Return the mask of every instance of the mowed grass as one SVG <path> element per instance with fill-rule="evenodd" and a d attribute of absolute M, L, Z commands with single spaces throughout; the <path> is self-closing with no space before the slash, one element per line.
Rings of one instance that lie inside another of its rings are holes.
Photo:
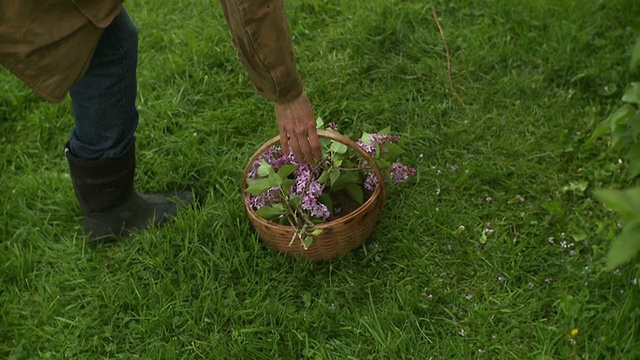
<path fill-rule="evenodd" d="M 625 164 L 608 151 L 606 141 L 587 142 L 596 124 L 618 105 L 622 88 L 640 74 L 628 72 L 629 49 L 639 32 L 637 17 L 640 4 L 628 1 L 510 1 L 308 0 L 287 2 L 301 75 L 318 117 L 338 123 L 343 133 L 352 137 L 391 126 L 407 150 L 402 161 L 419 169 L 416 177 L 402 186 L 392 188 L 377 228 L 362 248 L 330 263 L 314 264 L 280 255 L 260 243 L 245 214 L 239 189 L 245 163 L 258 146 L 277 133 L 272 105 L 255 94 L 231 44 L 219 4 L 189 0 L 167 2 L 131 0 L 126 5 L 140 33 L 138 161 L 137 187 L 143 192 L 190 189 L 200 201 L 165 227 L 151 229 L 115 246 L 95 251 L 86 248 L 81 232 L 81 212 L 72 189 L 62 149 L 74 124 L 68 101 L 57 107 L 41 101 L 7 72 L 1 72 L 0 119 L 0 358 L 18 359 L 635 359 L 640 357 L 638 318 L 640 299 L 637 261 L 614 271 L 605 269 L 604 260 L 611 239 L 619 230 L 615 214 L 605 209 L 592 195 L 593 189 L 625 186 Z M 446 43 L 450 53 L 451 73 L 447 70 Z M 433 17 L 435 8 L 445 41 Z"/>

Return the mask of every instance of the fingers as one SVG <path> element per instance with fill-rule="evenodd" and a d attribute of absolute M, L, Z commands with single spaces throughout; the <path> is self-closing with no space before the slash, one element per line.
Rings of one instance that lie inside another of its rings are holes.
<path fill-rule="evenodd" d="M 309 134 L 308 135 L 308 141 L 311 147 L 312 154 L 313 158 L 317 161 L 321 160 L 322 156 L 322 150 L 320 140 L 315 127 L 314 125 L 310 130 Z"/>
<path fill-rule="evenodd" d="M 276 116 L 280 130 L 280 144 L 287 155 L 291 150 L 297 162 L 301 162 L 312 163 L 316 160 L 320 160 L 322 155 L 321 144 L 316 129 L 316 124 L 311 106 L 306 94 L 302 93 L 299 97 L 290 103 L 280 104 L 275 105 Z"/>
<path fill-rule="evenodd" d="M 287 133 L 286 129 L 285 129 L 281 127 L 280 130 L 280 141 L 281 147 L 285 155 L 288 155 L 290 150 L 288 144 L 288 140 Z"/>

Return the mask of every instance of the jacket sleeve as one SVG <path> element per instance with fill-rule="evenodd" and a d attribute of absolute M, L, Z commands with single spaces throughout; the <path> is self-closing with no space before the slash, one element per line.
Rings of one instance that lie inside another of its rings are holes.
<path fill-rule="evenodd" d="M 257 91 L 267 99 L 280 103 L 285 103 L 295 100 L 303 91 L 300 77 L 297 71 L 294 50 L 289 25 L 284 6 L 283 0 L 221 0 L 227 23 L 240 59 L 247 71 Z"/>

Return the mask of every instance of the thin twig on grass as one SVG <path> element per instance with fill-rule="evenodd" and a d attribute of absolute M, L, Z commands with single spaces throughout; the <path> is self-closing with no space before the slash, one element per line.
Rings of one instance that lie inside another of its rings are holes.
<path fill-rule="evenodd" d="M 447 73 L 450 89 L 455 97 L 462 103 L 462 101 L 457 94 L 454 88 L 452 78 L 452 69 L 450 53 L 448 47 L 445 37 L 444 32 L 440 23 L 438 17 L 435 7 L 432 6 L 432 15 L 435 21 L 439 31 L 441 37 L 443 42 L 446 55 L 447 65 Z"/>

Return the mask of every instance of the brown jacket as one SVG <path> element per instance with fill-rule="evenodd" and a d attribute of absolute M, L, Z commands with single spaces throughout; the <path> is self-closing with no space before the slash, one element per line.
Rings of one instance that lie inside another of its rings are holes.
<path fill-rule="evenodd" d="M 123 0 L 0 0 L 0 64 L 18 76 L 39 95 L 51 102 L 60 103 L 72 85 L 84 74 L 103 31 L 120 11 Z M 291 102 L 302 93 L 302 85 L 297 71 L 289 26 L 282 0 L 221 0 L 225 16 L 238 54 L 258 92 L 266 98 L 279 103 Z"/>

